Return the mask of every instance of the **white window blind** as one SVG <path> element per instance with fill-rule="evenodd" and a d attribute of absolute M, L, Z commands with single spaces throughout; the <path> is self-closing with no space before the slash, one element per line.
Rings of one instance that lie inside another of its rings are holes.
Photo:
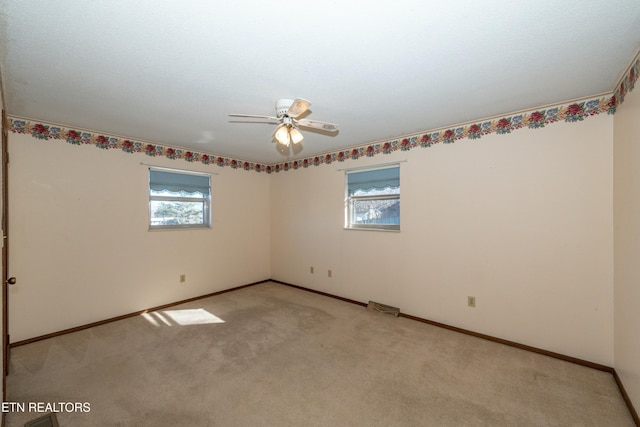
<path fill-rule="evenodd" d="M 386 189 L 399 189 L 400 185 L 399 166 L 391 167 L 371 170 L 357 171 L 347 171 L 348 189 L 349 195 L 354 195 L 357 191 L 364 192 L 369 192 L 373 190 L 382 191 Z"/>
<path fill-rule="evenodd" d="M 206 175 L 197 175 L 191 174 L 170 172 L 159 170 L 150 169 L 149 178 L 149 183 L 150 189 L 159 192 L 166 191 L 178 193 L 181 192 L 192 193 L 200 193 L 207 196 L 210 192 L 210 178 Z"/>

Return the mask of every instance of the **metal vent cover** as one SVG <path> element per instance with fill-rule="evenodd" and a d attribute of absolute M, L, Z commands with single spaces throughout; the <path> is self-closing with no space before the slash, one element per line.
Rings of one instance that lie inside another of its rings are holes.
<path fill-rule="evenodd" d="M 367 307 L 370 310 L 380 312 L 386 314 L 392 315 L 398 317 L 400 312 L 399 308 L 379 303 L 371 301 L 369 301 Z"/>

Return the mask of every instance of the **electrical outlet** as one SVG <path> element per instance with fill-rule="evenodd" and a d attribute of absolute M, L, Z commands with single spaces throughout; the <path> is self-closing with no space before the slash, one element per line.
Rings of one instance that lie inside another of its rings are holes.
<path fill-rule="evenodd" d="M 468 296 L 468 306 L 471 307 L 476 307 L 476 298 L 473 296 Z"/>
<path fill-rule="evenodd" d="M 182 283 L 186 282 L 186 276 L 185 274 L 181 274 L 180 277 L 180 283 Z"/>
<path fill-rule="evenodd" d="M 310 268 L 310 273 L 313 274 L 314 272 L 314 268 L 312 265 Z"/>
<path fill-rule="evenodd" d="M 328 272 L 328 277 L 331 278 L 332 276 L 332 270 L 329 269 Z"/>

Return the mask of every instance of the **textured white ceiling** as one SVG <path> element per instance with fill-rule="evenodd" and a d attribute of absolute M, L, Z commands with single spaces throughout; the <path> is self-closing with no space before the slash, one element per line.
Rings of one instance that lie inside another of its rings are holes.
<path fill-rule="evenodd" d="M 555 0 L 519 1 L 508 0 L 368 1 L 264 1 L 151 0 L 0 0 L 0 62 L 8 114 L 263 163 L 273 163 L 445 126 L 612 91 L 640 47 L 640 0 Z M 312 101 L 310 118 L 339 124 L 340 132 L 332 137 L 306 131 L 301 153 L 282 155 L 270 141 L 274 126 L 260 123 L 241 124 L 227 116 L 232 113 L 273 115 L 277 98 L 302 97 Z"/>

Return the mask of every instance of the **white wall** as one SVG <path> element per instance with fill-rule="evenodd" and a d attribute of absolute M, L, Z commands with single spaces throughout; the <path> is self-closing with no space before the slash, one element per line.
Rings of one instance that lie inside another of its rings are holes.
<path fill-rule="evenodd" d="M 615 116 L 614 135 L 614 215 L 615 243 L 614 253 L 615 265 L 615 361 L 614 365 L 635 408 L 640 410 L 640 232 L 640 92 L 637 87 L 634 92 L 629 93 Z"/>
<path fill-rule="evenodd" d="M 538 130 L 521 129 L 509 135 L 488 135 L 477 141 L 464 140 L 451 145 L 441 145 L 282 173 L 273 175 L 271 191 L 271 250 L 272 278 L 364 302 L 372 300 L 400 307 L 402 312 L 610 366 L 613 362 L 613 164 L 613 116 L 601 115 L 576 123 L 557 123 Z M 401 233 L 343 230 L 344 174 L 339 169 L 407 159 L 401 166 Z M 467 308 L 467 296 L 477 297 L 477 308 Z M 333 278 L 327 278 L 327 269 L 333 270 Z M 310 265 L 317 271 L 310 275 Z"/>
<path fill-rule="evenodd" d="M 19 279 L 9 296 L 10 333 L 13 342 L 160 305 L 270 278 L 269 176 L 265 174 L 125 153 L 118 150 L 104 151 L 93 146 L 73 146 L 63 141 L 41 141 L 27 135 L 9 134 L 11 247 L 10 272 Z M 213 207 L 213 228 L 208 230 L 148 231 L 147 168 L 140 162 L 218 173 L 212 177 Z M 186 274 L 186 284 L 179 283 L 179 274 Z"/>

